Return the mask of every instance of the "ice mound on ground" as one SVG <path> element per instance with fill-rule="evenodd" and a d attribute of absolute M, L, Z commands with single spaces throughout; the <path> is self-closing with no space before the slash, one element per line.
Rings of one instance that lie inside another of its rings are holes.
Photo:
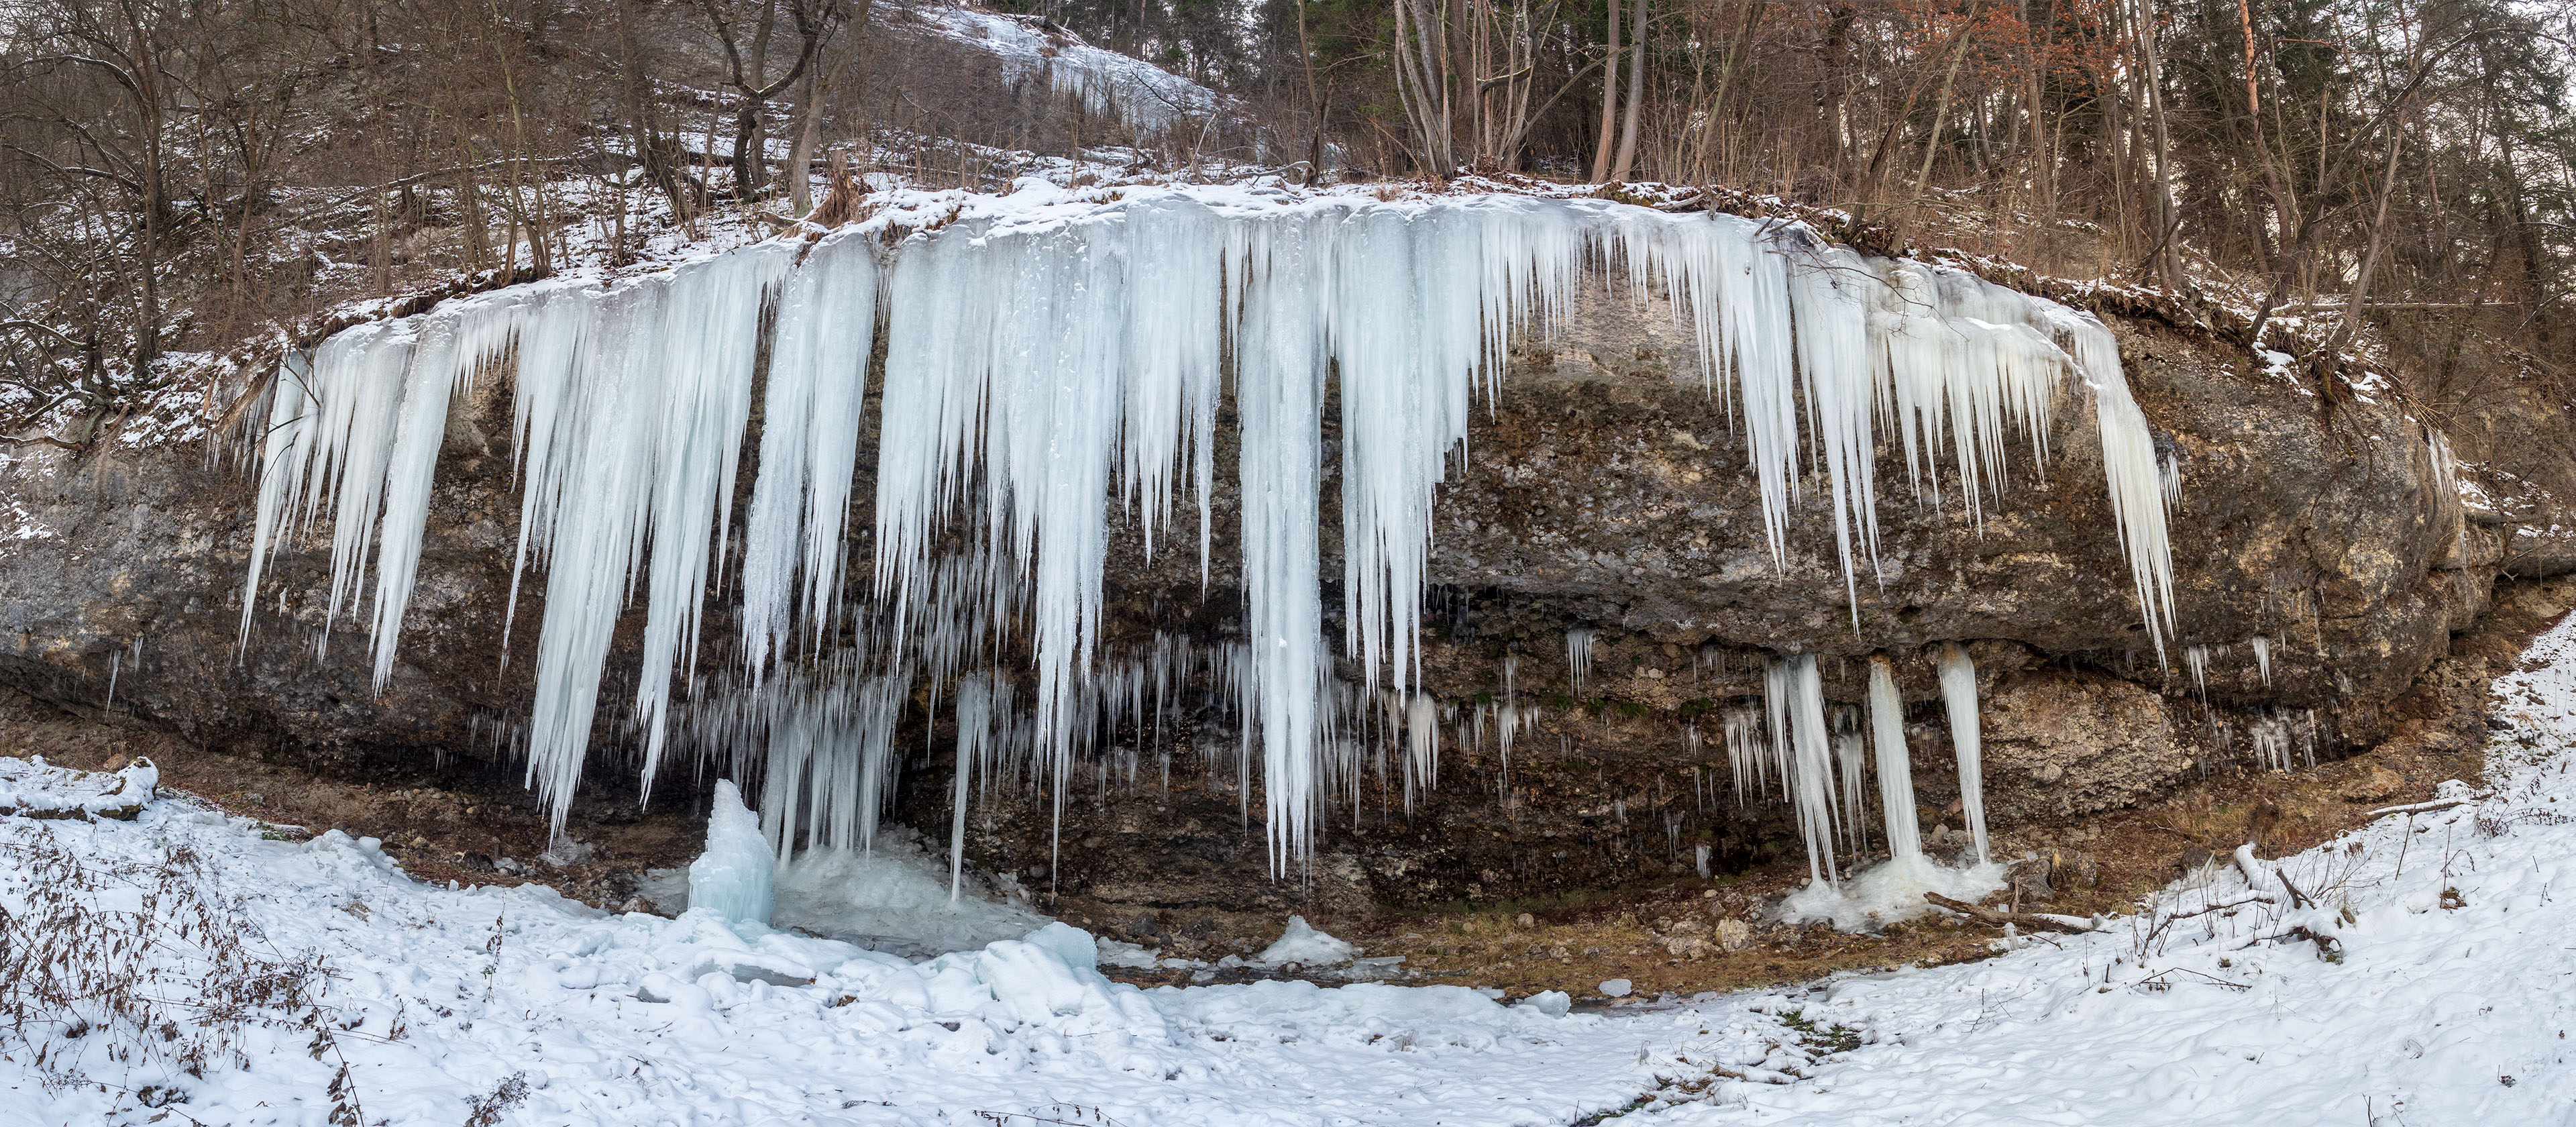
<path fill-rule="evenodd" d="M 1097 940 L 1097 958 L 1099 963 L 1110 966 L 1139 969 L 1152 969 L 1160 965 L 1159 949 L 1150 949 L 1137 944 L 1112 939 L 1102 938 Z"/>
<path fill-rule="evenodd" d="M 688 867 L 689 908 L 711 912 L 727 921 L 765 925 L 770 923 L 773 904 L 772 884 L 775 864 L 756 815 L 745 806 L 734 782 L 722 779 L 716 785 L 704 853 Z"/>
<path fill-rule="evenodd" d="M 1050 923 L 1047 917 L 999 895 L 969 872 L 958 900 L 950 902 L 946 865 L 928 854 L 919 835 L 905 827 L 881 828 L 870 851 L 811 849 L 776 870 L 771 925 L 855 943 L 892 954 L 920 957 L 978 948 L 998 940 L 1016 940 Z M 647 875 L 644 894 L 663 910 L 681 910 L 693 903 L 670 872 Z"/>
<path fill-rule="evenodd" d="M 1918 854 L 1881 863 L 1846 880 L 1840 887 L 1815 881 L 1784 899 L 1779 918 L 1788 923 L 1826 922 L 1842 932 L 1864 931 L 1933 911 L 1924 894 L 1932 892 L 1971 903 L 2005 886 L 2006 866 L 1995 862 L 1951 869 Z"/>
<path fill-rule="evenodd" d="M 1551 990 L 1532 995 L 1520 1002 L 1519 1006 L 1553 1017 L 1562 1017 L 1571 1012 L 1571 997 L 1562 991 Z"/>
<path fill-rule="evenodd" d="M 1352 944 L 1312 928 L 1301 915 L 1292 915 L 1281 938 L 1262 951 L 1255 960 L 1260 963 L 1279 964 L 1293 962 L 1311 965 L 1333 965 L 1351 961 L 1356 953 Z"/>
<path fill-rule="evenodd" d="M 1011 1026 L 1040 1024 L 1068 1037 L 1116 1033 L 1159 1041 L 1169 1036 L 1161 1013 L 1134 987 L 1111 982 L 1094 967 L 1095 940 L 1089 933 L 1062 923 L 1050 923 L 1020 939 L 995 941 L 978 950 L 953 952 L 918 964 L 904 964 L 881 955 L 856 959 L 835 969 L 834 984 L 859 998 L 879 1000 L 896 1008 L 992 1019 Z"/>

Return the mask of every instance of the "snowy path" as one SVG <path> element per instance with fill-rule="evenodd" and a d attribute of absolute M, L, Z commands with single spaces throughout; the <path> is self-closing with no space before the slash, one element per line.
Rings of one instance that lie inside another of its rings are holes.
<path fill-rule="evenodd" d="M 488 1122 L 524 1124 L 1536 1125 L 1634 1109 L 1620 1124 L 2430 1124 L 2576 1124 L 2576 1086 L 2563 1062 L 2576 1018 L 2575 879 L 2576 621 L 2545 634 L 2524 671 L 2498 681 L 2503 719 L 2480 802 L 2380 822 L 2280 866 L 2321 908 L 2256 902 L 2156 924 L 2260 891 L 2287 902 L 2273 876 L 2257 891 L 2232 867 L 2095 937 L 2050 937 L 1985 963 L 1867 976 L 1641 1012 L 1556 1017 L 1454 988 L 1278 983 L 1140 992 L 1099 978 L 1079 933 L 1060 927 L 920 964 L 781 933 L 744 937 L 702 917 L 604 916 L 535 890 L 452 890 L 413 884 L 376 850 L 333 833 L 308 844 L 264 840 L 249 826 L 164 799 L 131 824 L 0 819 L 1 861 L 47 838 L 94 862 L 157 863 L 176 844 L 192 847 L 257 927 L 250 946 L 326 965 L 334 977 L 320 1002 L 242 1034 L 248 1065 L 189 1080 L 153 1053 L 111 1060 L 118 1036 L 31 1029 L 57 1078 L 73 1068 L 110 1086 L 47 1084 L 25 1042 L 0 1037 L 0 1126 L 153 1122 L 136 1091 L 175 1082 L 188 1096 L 163 1123 L 325 1125 L 341 1058 L 366 1124 L 463 1124 L 519 1074 L 525 1090 Z M 2341 963 L 2299 937 L 2248 946 L 2258 932 L 2292 925 L 2333 937 Z M 0 867 L 0 907 L 27 912 L 30 870 Z M 136 908 L 140 893 L 114 887 L 83 893 L 100 910 Z"/>

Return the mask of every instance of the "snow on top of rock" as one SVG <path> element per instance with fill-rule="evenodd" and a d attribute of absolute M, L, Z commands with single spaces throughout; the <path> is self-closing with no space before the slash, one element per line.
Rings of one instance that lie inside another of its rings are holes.
<path fill-rule="evenodd" d="M 49 765 L 41 755 L 24 759 L 0 757 L 0 816 L 91 819 L 102 817 L 132 820 L 157 794 L 158 769 L 150 759 L 137 759 L 116 773 L 93 772 Z"/>

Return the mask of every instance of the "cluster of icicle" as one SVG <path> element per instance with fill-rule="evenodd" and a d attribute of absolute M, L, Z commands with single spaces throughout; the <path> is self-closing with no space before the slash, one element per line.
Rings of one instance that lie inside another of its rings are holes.
<path fill-rule="evenodd" d="M 1237 415 L 1247 641 L 1239 695 L 1260 756 L 1274 862 L 1310 851 L 1330 695 L 1318 531 L 1327 373 L 1338 374 L 1345 649 L 1371 694 L 1412 680 L 1435 488 L 1467 430 L 1474 393 L 1492 392 L 1511 331 L 1554 326 L 1578 286 L 1622 276 L 1636 295 L 1659 288 L 1695 333 L 1704 370 L 1742 424 L 1774 562 L 1789 567 L 1784 533 L 1809 460 L 1821 466 L 1847 586 L 1875 559 L 1878 433 L 1895 430 L 1916 490 L 1941 490 L 1936 452 L 1949 447 L 1964 510 L 1981 514 L 2002 482 L 2012 432 L 2044 454 L 2050 400 L 2072 381 L 2093 397 L 2110 494 L 2148 632 L 2161 643 L 2172 599 L 2159 466 L 2109 333 L 2091 317 L 1938 267 L 1873 259 L 1723 214 L 1676 216 L 1600 201 L 1475 196 L 1386 203 L 1355 197 L 1217 207 L 1182 190 L 1129 190 L 1121 201 L 1038 219 L 969 219 L 895 241 L 874 224 L 808 243 L 773 241 L 643 278 L 511 288 L 341 333 L 285 366 L 268 420 L 244 633 L 266 555 L 291 531 L 328 516 L 334 537 L 330 614 L 355 605 L 373 552 L 370 622 L 378 684 L 391 675 L 451 398 L 492 372 L 515 373 L 513 437 L 524 495 L 516 566 L 540 562 L 546 587 L 527 742 L 530 779 L 560 821 L 582 771 L 613 627 L 639 591 L 647 608 L 640 669 L 629 711 L 648 780 L 662 757 L 681 655 L 695 655 L 702 600 L 724 548 L 759 359 L 767 353 L 757 473 L 742 527 L 742 677 L 751 683 L 833 638 L 869 357 L 881 331 L 886 355 L 877 456 L 871 646 L 912 647 L 935 602 L 984 601 L 983 627 L 934 663 L 870 658 L 871 675 L 960 677 L 1010 641 L 1034 653 L 1033 689 L 1021 695 L 1055 774 L 1067 769 L 1083 684 L 1094 676 L 1113 506 L 1127 509 L 1161 548 L 1182 493 L 1195 499 L 1204 572 L 1218 403 L 1230 380 Z"/>
<path fill-rule="evenodd" d="M 912 659 L 884 673 L 859 649 L 845 649 L 752 687 L 739 678 L 710 682 L 674 737 L 737 773 L 761 780 L 762 829 L 781 863 L 802 849 L 867 850 L 893 793 L 905 758 L 892 740 L 908 686 L 918 680 L 933 688 L 930 710 L 954 717 L 950 844 L 954 886 L 971 811 L 1029 795 L 1062 805 L 1088 791 L 1096 802 L 1149 785 L 1167 795 L 1175 756 L 1197 755 L 1201 776 L 1237 796 L 1248 824 L 1255 785 L 1252 732 L 1240 729 L 1235 740 L 1174 739 L 1180 717 L 1208 711 L 1243 714 L 1249 690 L 1250 647 L 1242 643 L 1199 644 L 1187 635 L 1157 633 L 1150 646 L 1109 648 L 1078 687 L 1063 745 L 1053 745 L 1019 701 L 1016 683 L 984 669 L 941 678 L 936 654 L 971 633 L 943 612 L 907 647 L 885 651 Z M 1508 795 L 1514 736 L 1540 719 L 1542 709 L 1518 703 L 1509 686 L 1499 701 L 1452 705 L 1423 693 L 1377 692 L 1334 678 L 1318 702 L 1320 802 L 1339 801 L 1356 824 L 1362 817 L 1364 784 L 1373 779 L 1380 795 L 1400 794 L 1406 814 L 1437 779 L 1443 744 L 1470 752 L 1500 751 L 1493 789 Z M 941 612 L 961 609 L 948 600 L 935 600 Z"/>
<path fill-rule="evenodd" d="M 1865 702 L 1866 730 L 1858 720 L 1861 710 L 1827 707 L 1816 657 L 1800 655 L 1770 662 L 1764 670 L 1763 711 L 1731 710 L 1721 717 L 1724 745 L 1738 803 L 1767 794 L 1775 780 L 1801 831 L 1815 883 L 1839 884 L 1838 854 L 1859 854 L 1866 844 L 1867 779 L 1874 766 L 1886 846 L 1895 862 L 1918 865 L 1923 859 L 1904 721 L 1904 704 L 1890 660 L 1871 657 Z M 1990 860 L 1982 798 L 1982 745 L 1975 668 L 1964 648 L 1945 644 L 1936 652 L 1935 665 L 1950 729 L 1962 794 L 1962 814 L 1979 865 Z"/>

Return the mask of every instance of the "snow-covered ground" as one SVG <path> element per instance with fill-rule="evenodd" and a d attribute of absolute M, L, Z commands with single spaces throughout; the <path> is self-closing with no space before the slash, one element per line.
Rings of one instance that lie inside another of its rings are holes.
<path fill-rule="evenodd" d="M 2501 679 L 2489 778 L 2449 788 L 2461 805 L 2399 814 L 2283 862 L 2212 868 L 2094 935 L 2029 937 L 1984 963 L 1841 977 L 1803 987 L 1567 1013 L 1561 995 L 1504 1006 L 1469 988 L 1284 982 L 1137 991 L 1099 976 L 1090 938 L 1062 924 L 923 961 L 707 917 L 607 916 L 536 889 L 456 889 L 415 884 L 370 843 L 335 834 L 297 843 L 174 798 L 151 802 L 134 821 L 0 818 L 0 1002 L 44 1020 L 0 1027 L 0 1126 L 152 1122 L 440 1124 L 1566 1124 L 1605 1112 L 1634 1123 L 2500 1125 L 2576 1122 L 2566 1031 L 2576 1023 L 2576 896 L 2555 886 L 2576 881 L 2576 620 L 2543 635 L 2520 671 Z M 76 965 L 122 967 L 148 997 L 46 998 Z M 163 926 L 144 949 L 79 940 L 195 913 L 225 919 L 228 934 Z M 21 791 L 63 782 L 20 761 L 0 759 L 0 774 Z M 223 1041 L 191 1077 L 179 1058 L 217 1032 Z M 208 1000 L 234 1004 L 231 1018 L 190 1007 Z"/>

